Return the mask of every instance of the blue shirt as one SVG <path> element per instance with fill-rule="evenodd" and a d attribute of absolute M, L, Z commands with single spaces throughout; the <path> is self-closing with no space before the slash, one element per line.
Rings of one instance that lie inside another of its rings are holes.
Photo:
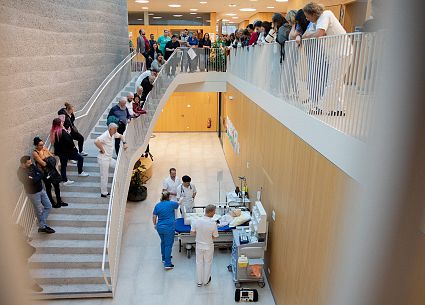
<path fill-rule="evenodd" d="M 160 201 L 155 207 L 153 211 L 153 215 L 155 215 L 158 217 L 157 226 L 156 224 L 157 230 L 170 230 L 174 231 L 175 227 L 175 211 L 179 206 L 180 205 L 176 202 L 170 201 Z"/>
<path fill-rule="evenodd" d="M 190 46 L 196 46 L 200 43 L 199 42 L 197 38 L 192 36 L 193 37 L 189 37 L 188 40 L 188 42 Z"/>

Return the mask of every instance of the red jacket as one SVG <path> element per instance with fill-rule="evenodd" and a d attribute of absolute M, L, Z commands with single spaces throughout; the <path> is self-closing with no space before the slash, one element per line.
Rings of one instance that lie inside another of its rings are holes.
<path fill-rule="evenodd" d="M 145 44 L 145 53 L 148 53 L 150 49 L 150 44 L 148 40 L 144 35 L 143 37 Z"/>
<path fill-rule="evenodd" d="M 259 36 L 258 32 L 253 32 L 249 40 L 248 45 L 252 45 L 256 43 L 257 41 Z"/>

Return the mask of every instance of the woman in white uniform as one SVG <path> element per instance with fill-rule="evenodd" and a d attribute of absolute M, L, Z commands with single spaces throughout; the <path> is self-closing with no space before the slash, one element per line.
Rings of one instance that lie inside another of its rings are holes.
<path fill-rule="evenodd" d="M 182 184 L 179 185 L 177 189 L 177 199 L 182 208 L 183 206 L 186 208 L 186 212 L 192 212 L 193 210 L 194 204 L 194 200 L 197 192 L 196 189 L 195 185 L 191 184 L 191 178 L 186 175 L 182 177 Z"/>

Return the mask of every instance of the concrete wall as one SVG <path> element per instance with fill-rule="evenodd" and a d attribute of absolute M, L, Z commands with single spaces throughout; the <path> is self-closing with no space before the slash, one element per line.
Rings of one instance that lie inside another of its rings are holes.
<path fill-rule="evenodd" d="M 0 55 L 0 93 L 2 110 L 0 116 L 2 141 L 10 150 L 4 155 L 3 164 L 7 164 L 6 172 L 15 176 L 14 171 L 18 164 L 19 157 L 31 147 L 31 139 L 36 135 L 46 136 L 57 111 L 66 100 L 73 103 L 77 110 L 83 106 L 103 80 L 129 52 L 128 43 L 128 31 L 127 0 L 39 0 L 35 1 L 25 0 L 2 0 L 0 4 L 0 40 L 2 44 Z"/>

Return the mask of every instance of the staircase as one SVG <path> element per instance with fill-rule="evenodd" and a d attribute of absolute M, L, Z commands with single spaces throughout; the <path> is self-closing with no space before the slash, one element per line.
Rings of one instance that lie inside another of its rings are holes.
<path fill-rule="evenodd" d="M 100 180 L 99 167 L 97 161 L 97 150 L 94 146 L 94 139 L 107 130 L 106 123 L 106 117 L 111 107 L 117 104 L 120 97 L 126 96 L 128 92 L 134 92 L 136 75 L 116 97 L 101 117 L 97 124 L 93 129 L 85 143 L 85 149 L 89 154 L 84 160 L 84 171 L 91 175 L 87 177 L 78 177 L 77 165 L 68 163 L 67 174 L 69 179 L 75 181 L 71 186 L 61 186 L 61 194 L 64 202 L 68 202 L 69 206 L 51 210 L 47 224 L 57 231 L 53 234 L 39 234 L 36 227 L 31 235 L 33 239 L 31 243 L 36 248 L 36 252 L 29 260 L 30 271 L 33 278 L 44 289 L 43 293 L 35 294 L 36 298 L 44 299 L 98 297 L 111 297 L 112 293 L 106 284 L 101 269 L 106 225 L 108 212 L 109 198 L 100 198 Z M 113 170 L 111 167 L 109 175 L 109 189 L 113 179 Z M 107 275 L 109 278 L 109 267 L 107 262 Z"/>

